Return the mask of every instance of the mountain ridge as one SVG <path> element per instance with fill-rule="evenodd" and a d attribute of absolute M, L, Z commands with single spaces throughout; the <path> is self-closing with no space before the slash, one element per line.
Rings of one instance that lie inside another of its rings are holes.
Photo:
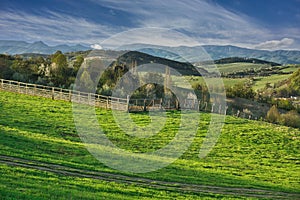
<path fill-rule="evenodd" d="M 252 49 L 234 46 L 232 45 L 206 45 L 190 47 L 186 46 L 170 47 L 156 45 L 140 44 L 134 44 L 130 45 L 125 45 L 119 48 L 123 50 L 135 50 L 150 54 L 156 56 L 162 57 L 166 57 L 166 51 L 170 52 L 167 57 L 174 55 L 183 55 L 184 58 L 190 62 L 198 62 L 212 60 L 217 60 L 230 57 L 238 57 L 253 58 L 281 64 L 300 64 L 300 51 L 294 50 L 277 50 L 273 51 Z M 151 49 L 151 51 L 148 50 Z"/>
<path fill-rule="evenodd" d="M 174 59 L 177 61 L 194 63 L 204 61 L 213 60 L 217 60 L 230 57 L 253 58 L 281 64 L 300 64 L 300 51 L 296 50 L 273 50 L 275 51 L 253 49 L 229 45 L 207 45 L 188 47 L 190 46 L 185 46 L 171 47 L 155 45 L 143 44 L 136 43 L 136 44 L 125 45 L 118 48 L 117 50 L 123 50 L 138 51 L 155 56 L 170 59 Z M 52 54 L 59 50 L 64 53 L 68 52 L 85 51 L 93 49 L 79 44 L 71 46 L 66 44 L 62 44 L 54 46 L 50 46 L 41 41 L 31 43 L 23 41 L 5 40 L 0 40 L 0 54 L 10 54 L 12 55 L 28 53 L 47 54 Z"/>
<path fill-rule="evenodd" d="M 92 49 L 79 44 L 78 44 L 70 46 L 71 45 L 62 44 L 60 45 L 50 46 L 41 41 L 38 41 L 31 43 L 23 41 L 5 40 L 0 40 L 0 53 L 3 54 L 9 54 L 13 55 L 20 54 L 28 53 L 47 54 L 52 54 L 59 50 L 63 52 L 63 53 L 77 51 L 84 51 Z"/>

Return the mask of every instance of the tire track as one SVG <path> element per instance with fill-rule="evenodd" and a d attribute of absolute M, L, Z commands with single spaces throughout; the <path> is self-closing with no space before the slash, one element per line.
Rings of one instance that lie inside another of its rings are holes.
<path fill-rule="evenodd" d="M 170 182 L 137 177 L 123 175 L 111 173 L 85 170 L 54 164 L 14 157 L 2 155 L 0 155 L 0 163 L 2 163 L 11 166 L 15 166 L 33 169 L 60 174 L 65 176 L 69 176 L 85 178 L 89 178 L 101 180 L 111 182 L 130 184 L 164 190 L 185 192 L 194 193 L 213 193 L 218 194 L 239 196 L 252 197 L 262 198 L 277 199 L 300 199 L 300 193 L 279 192 L 275 191 L 260 189 L 229 187 L 215 186 L 192 184 L 176 182 Z"/>

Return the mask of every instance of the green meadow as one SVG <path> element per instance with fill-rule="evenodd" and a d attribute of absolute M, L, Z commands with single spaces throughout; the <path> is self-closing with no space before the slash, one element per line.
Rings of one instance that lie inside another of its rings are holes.
<path fill-rule="evenodd" d="M 109 168 L 96 159 L 88 152 L 77 133 L 74 123 L 71 103 L 67 102 L 0 91 L 0 155 L 18 158 L 69 167 L 76 169 L 110 173 L 116 175 L 124 175 L 130 177 L 145 178 L 158 181 L 214 186 L 229 188 L 243 188 L 258 189 L 276 192 L 296 193 L 300 196 L 300 130 L 258 121 L 254 121 L 227 116 L 221 135 L 216 145 L 208 155 L 201 160 L 198 156 L 200 147 L 207 132 L 211 116 L 207 113 L 200 113 L 199 126 L 196 136 L 189 148 L 180 158 L 170 165 L 157 171 L 140 174 L 122 172 Z M 121 183 L 117 181 L 109 181 L 65 175 L 17 166 L 11 166 L 0 162 L 1 175 L 0 180 L 0 197 L 6 199 L 98 199 L 159 199 L 193 199 L 202 198 L 213 199 L 217 198 L 224 199 L 245 198 L 242 191 L 229 194 L 218 192 L 187 192 L 172 190 L 164 190 L 147 185 L 143 186 L 132 183 Z M 135 138 L 124 133 L 115 121 L 111 110 L 96 109 L 97 117 L 99 123 L 110 140 L 119 147 L 134 152 L 146 152 L 159 149 L 168 143 L 176 133 L 180 124 L 179 120 L 181 115 L 180 111 L 171 111 L 166 113 L 167 120 L 165 125 L 158 134 L 148 138 Z M 130 113 L 131 118 L 142 127 L 151 123 L 148 113 Z"/>

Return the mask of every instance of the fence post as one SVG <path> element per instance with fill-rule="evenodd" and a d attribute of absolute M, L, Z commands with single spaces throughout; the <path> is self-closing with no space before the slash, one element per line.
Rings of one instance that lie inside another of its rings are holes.
<path fill-rule="evenodd" d="M 163 102 L 162 98 L 160 98 L 160 110 L 162 110 L 162 102 Z"/>
<path fill-rule="evenodd" d="M 1 88 L 3 88 L 3 79 L 1 79 Z"/>
<path fill-rule="evenodd" d="M 88 105 L 90 105 L 91 99 L 91 93 L 88 93 Z"/>
<path fill-rule="evenodd" d="M 127 109 L 126 107 L 127 111 L 128 113 L 129 111 L 129 103 L 130 97 L 131 96 L 127 95 Z"/>
<path fill-rule="evenodd" d="M 109 107 L 109 97 L 107 95 L 106 100 L 106 109 L 110 108 Z"/>
<path fill-rule="evenodd" d="M 196 109 L 196 99 L 193 99 L 193 109 Z"/>
<path fill-rule="evenodd" d="M 227 111 L 229 107 L 227 105 L 225 108 L 225 116 L 227 113 Z"/>
<path fill-rule="evenodd" d="M 72 99 L 72 92 L 73 91 L 69 90 L 69 99 L 70 103 Z"/>
<path fill-rule="evenodd" d="M 177 98 L 175 101 L 176 110 L 179 110 L 179 103 Z"/>
<path fill-rule="evenodd" d="M 60 88 L 60 100 L 62 100 L 62 88 Z"/>
<path fill-rule="evenodd" d="M 18 93 L 21 93 L 20 82 L 18 82 Z"/>
<path fill-rule="evenodd" d="M 27 89 L 28 91 L 27 82 L 25 85 L 25 94 L 29 93 L 28 92 Z"/>
<path fill-rule="evenodd" d="M 100 99 L 99 95 L 97 95 L 97 99 L 95 103 L 95 105 L 101 107 Z"/>
<path fill-rule="evenodd" d="M 211 112 L 212 114 L 214 111 L 215 102 L 214 104 L 213 102 Z"/>
<path fill-rule="evenodd" d="M 143 111 L 146 111 L 146 99 L 144 99 L 144 106 Z"/>
<path fill-rule="evenodd" d="M 54 87 L 52 87 L 51 98 L 53 101 L 54 99 Z"/>

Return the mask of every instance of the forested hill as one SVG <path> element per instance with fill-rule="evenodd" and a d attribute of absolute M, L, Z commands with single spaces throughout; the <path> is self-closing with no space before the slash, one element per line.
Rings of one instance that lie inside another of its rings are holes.
<path fill-rule="evenodd" d="M 271 62 L 267 61 L 254 58 L 248 58 L 242 57 L 244 58 L 238 57 L 228 57 L 230 58 L 225 58 L 217 60 L 214 61 L 215 64 L 220 64 L 237 63 L 241 63 L 239 62 L 245 63 L 262 64 L 267 64 L 273 66 L 280 66 L 280 64 L 279 63 Z"/>
<path fill-rule="evenodd" d="M 118 62 L 121 63 L 125 63 L 129 64 L 135 61 L 137 65 L 140 65 L 152 63 L 156 63 L 168 66 L 174 69 L 179 73 L 183 75 L 196 75 L 200 76 L 199 69 L 197 70 L 193 65 L 189 63 L 185 63 L 159 57 L 154 56 L 144 53 L 136 51 L 129 51 L 118 58 Z M 207 71 L 203 70 L 204 71 L 200 71 L 202 75 L 202 73 L 207 73 Z M 166 69 L 161 69 L 164 70 Z"/>

